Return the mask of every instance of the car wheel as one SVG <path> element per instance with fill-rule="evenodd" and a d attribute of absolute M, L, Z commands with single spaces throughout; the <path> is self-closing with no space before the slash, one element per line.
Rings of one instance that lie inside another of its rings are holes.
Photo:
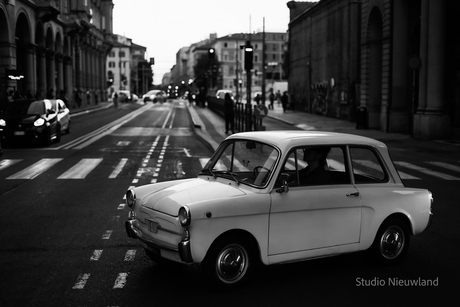
<path fill-rule="evenodd" d="M 248 247 L 249 245 L 245 240 L 237 239 L 233 237 L 222 241 L 212 247 L 208 253 L 203 264 L 204 275 L 211 286 L 219 290 L 231 290 L 240 287 L 246 282 L 247 282 L 252 265 L 252 255 Z"/>
<path fill-rule="evenodd" d="M 400 262 L 407 252 L 410 242 L 410 235 L 408 229 L 407 224 L 399 219 L 389 219 L 382 224 L 379 230 L 371 248 L 375 258 L 380 264 L 387 265 L 392 265 Z"/>

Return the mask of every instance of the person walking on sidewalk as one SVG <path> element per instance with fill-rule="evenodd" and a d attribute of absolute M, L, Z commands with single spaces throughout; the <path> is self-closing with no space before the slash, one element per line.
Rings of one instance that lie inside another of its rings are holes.
<path fill-rule="evenodd" d="M 274 104 L 275 96 L 273 92 L 273 89 L 271 89 L 269 96 L 269 104 L 268 108 L 272 110 L 274 109 Z"/>
<path fill-rule="evenodd" d="M 286 112 L 287 106 L 288 108 L 289 99 L 286 91 L 284 91 L 282 96 L 281 99 L 282 104 L 283 112 Z"/>
<path fill-rule="evenodd" d="M 229 93 L 226 93 L 224 97 L 224 109 L 225 125 L 225 129 L 226 129 L 225 133 L 228 134 L 229 129 L 229 127 L 233 134 L 234 132 L 234 102 Z"/>
<path fill-rule="evenodd" d="M 117 108 L 118 106 L 118 95 L 115 91 L 114 97 L 113 95 L 113 99 L 114 107 Z"/>

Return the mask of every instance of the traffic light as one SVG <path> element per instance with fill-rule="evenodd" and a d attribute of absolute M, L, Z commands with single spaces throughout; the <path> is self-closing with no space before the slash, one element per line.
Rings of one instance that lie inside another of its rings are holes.
<path fill-rule="evenodd" d="M 251 70 L 253 67 L 253 47 L 248 40 L 247 42 L 246 40 L 246 44 L 244 47 L 245 54 L 245 58 L 244 69 L 247 70 Z"/>
<path fill-rule="evenodd" d="M 209 48 L 208 51 L 208 58 L 210 59 L 214 59 L 215 57 L 215 49 L 213 48 Z"/>

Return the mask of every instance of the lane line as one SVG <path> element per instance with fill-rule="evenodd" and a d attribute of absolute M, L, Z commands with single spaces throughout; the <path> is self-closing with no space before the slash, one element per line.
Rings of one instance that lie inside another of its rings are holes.
<path fill-rule="evenodd" d="M 96 250 L 92 253 L 94 254 L 90 257 L 90 261 L 98 261 L 102 254 L 103 250 Z"/>
<path fill-rule="evenodd" d="M 78 276 L 77 281 L 72 288 L 73 289 L 83 289 L 86 284 L 87 280 L 89 279 L 90 275 L 89 273 L 83 273 Z"/>
<path fill-rule="evenodd" d="M 119 273 L 117 278 L 114 284 L 113 289 L 120 289 L 124 287 L 126 283 L 129 273 Z"/>
<path fill-rule="evenodd" d="M 127 158 L 122 158 L 119 163 L 114 170 L 110 175 L 109 178 L 112 179 L 116 178 L 119 175 L 126 164 L 128 160 Z"/>
<path fill-rule="evenodd" d="M 128 250 L 126 254 L 125 255 L 124 261 L 134 261 L 135 256 L 136 254 L 136 250 Z"/>

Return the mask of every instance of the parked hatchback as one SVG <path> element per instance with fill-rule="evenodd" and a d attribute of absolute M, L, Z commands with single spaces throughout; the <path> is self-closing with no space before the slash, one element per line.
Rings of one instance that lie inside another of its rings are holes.
<path fill-rule="evenodd" d="M 7 104 L 5 111 L 0 120 L 0 136 L 7 141 L 22 140 L 37 143 L 41 143 L 46 146 L 50 145 L 53 141 L 59 142 L 61 137 L 61 122 L 65 122 L 64 129 L 69 129 L 70 120 L 68 110 L 62 100 L 52 100 L 44 99 L 42 100 L 28 99 L 22 100 L 15 100 Z"/>
<path fill-rule="evenodd" d="M 232 289 L 244 283 L 253 271 L 253 265 L 259 262 L 268 265 L 307 260 L 365 250 L 369 250 L 378 262 L 389 265 L 401 261 L 408 249 L 411 235 L 417 235 L 429 227 L 432 217 L 431 208 L 433 200 L 431 193 L 425 189 L 405 187 L 401 180 L 384 143 L 370 138 L 338 133 L 296 131 L 242 132 L 230 136 L 221 144 L 196 178 L 162 182 L 128 189 L 126 199 L 130 211 L 126 226 L 128 236 L 138 240 L 152 260 L 162 264 L 165 260 L 187 264 L 199 264 L 211 285 L 225 289 Z"/>

